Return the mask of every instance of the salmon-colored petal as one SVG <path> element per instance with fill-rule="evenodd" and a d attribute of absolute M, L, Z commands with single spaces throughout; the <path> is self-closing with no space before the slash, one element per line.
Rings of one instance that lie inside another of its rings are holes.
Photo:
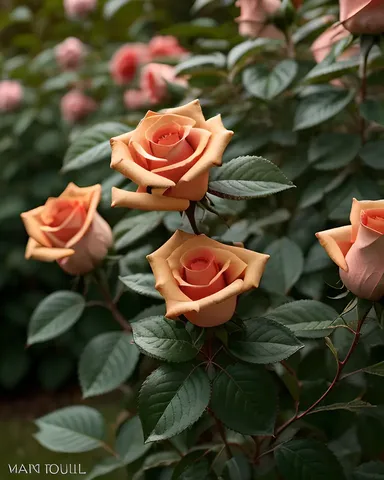
<path fill-rule="evenodd" d="M 209 281 L 205 284 L 195 284 L 188 283 L 182 279 L 177 271 L 172 273 L 177 281 L 179 286 L 180 290 L 188 296 L 192 300 L 198 300 L 202 298 L 210 296 L 225 288 L 226 286 L 225 280 L 223 275 L 225 271 L 229 265 L 229 260 L 216 275 Z"/>
<path fill-rule="evenodd" d="M 35 259 L 40 261 L 51 262 L 73 255 L 76 252 L 72 249 L 64 248 L 52 248 L 46 247 L 41 245 L 32 238 L 30 238 L 27 244 L 25 254 L 25 259 Z"/>
<path fill-rule="evenodd" d="M 384 233 L 384 209 L 371 209 L 366 211 L 363 210 L 361 213 L 361 223 L 368 228 L 374 231 L 383 235 Z"/>
<path fill-rule="evenodd" d="M 186 241 L 192 238 L 197 238 L 197 236 L 193 234 L 188 233 L 181 230 L 176 230 L 170 239 L 154 252 L 146 257 L 151 265 L 155 266 L 157 259 L 162 259 L 166 260 L 170 256 L 172 252 Z"/>
<path fill-rule="evenodd" d="M 189 205 L 189 201 L 184 199 L 180 199 L 145 193 L 130 192 L 114 187 L 112 189 L 112 207 L 121 207 L 144 210 L 151 211 L 151 210 L 162 211 L 183 211 L 187 209 Z"/>
<path fill-rule="evenodd" d="M 206 124 L 199 100 L 196 99 L 185 105 L 177 107 L 166 109 L 164 113 L 170 114 L 174 114 L 186 117 L 191 118 L 196 121 L 196 128 L 206 128 Z"/>
<path fill-rule="evenodd" d="M 354 198 L 353 199 L 352 206 L 350 214 L 350 220 L 352 227 L 352 236 L 351 241 L 353 242 L 356 240 L 361 221 L 361 214 L 362 210 L 366 211 L 372 209 L 384 209 L 384 200 L 370 201 L 368 200 L 360 201 Z"/>
<path fill-rule="evenodd" d="M 177 183 L 175 187 L 173 187 L 166 189 L 164 195 L 166 196 L 178 198 L 184 198 L 193 201 L 198 201 L 202 199 L 206 193 L 208 189 L 209 177 L 209 172 L 207 171 L 193 180 L 189 182 L 184 184 Z"/>
<path fill-rule="evenodd" d="M 237 295 L 234 295 L 219 303 L 206 306 L 199 310 L 200 311 L 191 310 L 185 313 L 186 318 L 192 323 L 203 328 L 214 327 L 223 324 L 230 320 L 233 316 L 235 312 L 237 303 Z"/>
<path fill-rule="evenodd" d="M 21 213 L 21 218 L 23 222 L 28 235 L 32 238 L 39 244 L 47 247 L 51 247 L 52 243 L 46 235 L 41 229 L 43 223 L 41 220 L 41 215 L 44 210 L 44 206 L 41 206 L 29 211 Z"/>
<path fill-rule="evenodd" d="M 210 249 L 197 247 L 186 252 L 182 255 L 179 262 L 184 271 L 185 282 L 194 285 L 208 285 L 216 276 L 219 271 L 216 261 L 214 252 Z"/>
<path fill-rule="evenodd" d="M 347 271 L 348 269 L 345 257 L 352 245 L 352 226 L 344 226 L 316 233 L 316 235 L 321 245 L 326 251 L 330 258 L 343 270 Z"/>

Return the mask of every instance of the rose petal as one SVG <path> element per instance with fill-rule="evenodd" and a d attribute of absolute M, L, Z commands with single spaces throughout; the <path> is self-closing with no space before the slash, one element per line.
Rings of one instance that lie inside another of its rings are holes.
<path fill-rule="evenodd" d="M 164 113 L 178 115 L 186 117 L 191 118 L 196 121 L 196 128 L 206 128 L 206 123 L 201 107 L 199 100 L 196 99 L 185 105 L 173 108 L 166 109 Z"/>
<path fill-rule="evenodd" d="M 370 209 L 372 210 L 361 211 L 361 223 L 368 228 L 374 231 L 383 235 L 384 233 L 384 209 Z"/>
<path fill-rule="evenodd" d="M 345 257 L 352 245 L 352 226 L 344 226 L 316 233 L 316 235 L 321 245 L 326 251 L 330 258 L 343 270 L 347 271 L 348 269 Z"/>
<path fill-rule="evenodd" d="M 23 222 L 28 235 L 32 238 L 39 244 L 47 247 L 51 247 L 53 245 L 49 239 L 41 229 L 41 227 L 43 224 L 40 217 L 44 210 L 44 206 L 41 206 L 26 212 L 21 213 L 21 218 Z"/>
<path fill-rule="evenodd" d="M 189 200 L 173 198 L 145 193 L 135 192 L 128 192 L 119 188 L 113 187 L 112 190 L 112 207 L 122 207 L 152 211 L 150 210 L 161 211 L 183 211 L 187 209 L 189 205 Z"/>
<path fill-rule="evenodd" d="M 370 201 L 369 200 L 359 201 L 354 198 L 352 204 L 350 215 L 350 221 L 352 225 L 352 236 L 351 241 L 353 242 L 356 240 L 358 231 L 360 226 L 361 212 L 362 210 L 377 209 L 384 209 L 384 200 Z"/>
<path fill-rule="evenodd" d="M 25 259 L 33 259 L 48 262 L 52 262 L 72 255 L 76 252 L 72 249 L 64 248 L 51 248 L 40 245 L 38 242 L 31 237 L 28 241 L 26 248 L 25 255 Z"/>

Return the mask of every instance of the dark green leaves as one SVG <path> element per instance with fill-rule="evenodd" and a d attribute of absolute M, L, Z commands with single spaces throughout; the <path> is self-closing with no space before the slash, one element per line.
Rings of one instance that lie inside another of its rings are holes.
<path fill-rule="evenodd" d="M 230 337 L 230 343 L 229 348 L 232 354 L 238 358 L 249 363 L 261 364 L 265 364 L 278 362 L 287 358 L 304 346 L 301 343 L 292 333 L 288 328 L 270 319 L 261 317 L 260 318 L 252 319 L 245 321 L 245 331 L 232 334 Z"/>
<path fill-rule="evenodd" d="M 74 325 L 80 319 L 85 307 L 85 300 L 80 294 L 69 291 L 57 291 L 47 297 L 38 305 L 33 314 L 29 325 L 28 338 L 28 345 L 48 340 L 58 336 L 66 331 Z"/>
<path fill-rule="evenodd" d="M 366 367 L 361 370 L 365 372 L 366 373 L 367 373 L 380 376 L 384 376 L 384 361 L 383 361 L 367 367 Z"/>
<path fill-rule="evenodd" d="M 378 140 L 376 141 L 367 142 L 359 152 L 360 156 L 366 165 L 372 168 L 379 170 L 383 170 L 384 168 L 383 154 L 382 153 L 384 149 L 384 140 Z"/>
<path fill-rule="evenodd" d="M 360 105 L 360 113 L 366 120 L 374 122 L 384 126 L 384 103 L 376 100 L 367 100 Z"/>
<path fill-rule="evenodd" d="M 153 274 L 137 273 L 139 274 L 135 274 L 127 275 L 123 277 L 119 277 L 120 281 L 130 290 L 141 295 L 142 295 L 157 299 L 161 299 L 163 298 L 160 294 L 155 288 L 155 280 Z"/>
<path fill-rule="evenodd" d="M 47 449 L 58 452 L 76 453 L 89 451 L 102 446 L 105 433 L 105 427 L 103 418 L 99 412 L 92 408 L 85 406 L 75 406 L 61 409 L 40 418 L 35 421 L 40 431 L 33 436 Z"/>
<path fill-rule="evenodd" d="M 191 360 L 197 355 L 198 351 L 197 346 L 193 344 L 192 339 L 184 325 L 181 321 L 169 320 L 161 316 L 154 316 L 133 323 L 132 325 L 134 342 L 146 354 L 162 360 L 173 362 L 182 362 Z"/>
<path fill-rule="evenodd" d="M 109 392 L 120 386 L 132 373 L 137 363 L 139 356 L 139 352 L 136 346 L 132 342 L 132 336 L 123 332 L 109 332 L 94 337 L 84 350 L 80 359 L 79 368 L 79 377 L 84 398 Z"/>
<path fill-rule="evenodd" d="M 301 439 L 299 440 L 294 440 L 281 444 L 275 451 L 275 458 L 277 465 L 279 471 L 285 480 L 345 480 L 344 473 L 336 458 L 326 446 L 321 442 L 310 439 Z"/>
<path fill-rule="evenodd" d="M 216 416 L 229 428 L 242 434 L 257 435 L 272 435 L 275 423 L 277 396 L 276 387 L 269 373 L 262 367 L 235 364 L 229 366 L 218 374 L 213 382 L 212 393 L 211 407 Z"/>
<path fill-rule="evenodd" d="M 263 65 L 256 65 L 246 69 L 243 74 L 243 82 L 244 86 L 249 93 L 257 98 L 264 100 L 271 100 L 285 90 L 292 82 L 297 74 L 298 68 L 297 64 L 294 60 L 286 59 L 277 64 L 271 72 Z"/>
<path fill-rule="evenodd" d="M 161 222 L 164 216 L 163 212 L 148 212 L 125 218 L 122 220 L 114 227 L 113 232 L 115 239 L 115 246 L 116 250 L 120 250 L 129 246 L 155 229 Z"/>
<path fill-rule="evenodd" d="M 322 133 L 313 139 L 311 142 L 308 153 L 308 159 L 310 163 L 314 163 L 315 168 L 319 170 L 333 170 L 347 165 L 355 158 L 359 151 L 361 144 L 361 140 L 359 136 L 351 134 L 335 133 Z"/>
<path fill-rule="evenodd" d="M 139 403 L 139 414 L 143 426 L 144 436 L 147 442 L 159 441 L 179 434 L 199 419 L 208 405 L 210 394 L 210 387 L 208 378 L 201 368 L 188 364 L 178 366 L 170 365 L 162 366 L 152 373 L 143 384 L 140 392 Z"/>
<path fill-rule="evenodd" d="M 333 117 L 344 109 L 353 99 L 355 92 L 353 91 L 344 91 L 333 90 L 324 92 L 312 94 L 301 99 L 296 111 L 294 122 L 294 130 L 302 130 L 319 124 Z"/>
<path fill-rule="evenodd" d="M 352 476 L 352 480 L 384 480 L 384 463 L 379 461 L 370 461 L 372 462 L 365 463 L 359 466 L 353 471 Z"/>
<path fill-rule="evenodd" d="M 226 65 L 226 60 L 225 56 L 221 53 L 215 53 L 208 55 L 196 55 L 182 62 L 177 65 L 175 71 L 176 75 L 180 75 L 202 73 L 213 73 L 218 74 L 220 69 L 224 69 Z"/>
<path fill-rule="evenodd" d="M 227 62 L 228 68 L 231 69 L 247 58 L 247 57 L 260 51 L 266 49 L 275 49 L 281 45 L 281 41 L 272 39 L 264 38 L 259 38 L 252 40 L 248 40 L 237 45 L 228 53 Z"/>
<path fill-rule="evenodd" d="M 220 197 L 238 200 L 264 197 L 294 187 L 277 166 L 262 157 L 247 156 L 236 158 L 225 164 L 218 170 L 215 176 L 209 184 L 209 192 Z"/>

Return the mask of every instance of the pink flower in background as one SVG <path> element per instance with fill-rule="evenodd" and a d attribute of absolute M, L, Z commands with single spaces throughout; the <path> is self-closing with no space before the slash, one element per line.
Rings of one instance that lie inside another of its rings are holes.
<path fill-rule="evenodd" d="M 117 50 L 112 58 L 110 65 L 110 70 L 113 80 L 119 85 L 127 84 L 133 80 L 140 64 L 144 63 L 149 60 L 149 53 L 147 45 L 138 43 L 134 44 L 128 44 L 124 45 L 119 49 Z"/>
<path fill-rule="evenodd" d="M 55 54 L 56 60 L 58 64 L 62 70 L 76 70 L 79 66 L 84 57 L 85 53 L 85 48 L 83 43 L 78 39 L 74 37 L 69 37 L 61 43 L 56 46 L 55 50 Z"/>
<path fill-rule="evenodd" d="M 0 82 L 0 111 L 5 112 L 13 111 L 19 107 L 23 99 L 23 90 L 21 85 L 18 81 L 10 80 L 5 80 Z"/>
<path fill-rule="evenodd" d="M 340 24 L 335 24 L 323 32 L 312 44 L 311 49 L 313 55 L 317 63 L 322 62 L 328 55 L 331 51 L 333 46 L 338 42 L 343 39 L 349 36 L 351 34 Z M 353 45 L 341 54 L 338 58 L 340 60 L 346 60 L 351 57 L 359 54 L 359 48 L 357 45 Z"/>
<path fill-rule="evenodd" d="M 141 89 L 148 97 L 152 103 L 160 103 L 167 95 L 167 82 L 172 83 L 176 83 L 183 86 L 188 85 L 185 79 L 176 78 L 175 73 L 175 68 L 169 65 L 154 63 L 149 63 L 142 69 L 140 83 Z"/>
<path fill-rule="evenodd" d="M 236 4 L 240 9 L 240 15 L 236 20 L 239 24 L 239 32 L 242 36 L 255 38 L 260 37 L 276 39 L 284 39 L 283 33 L 273 25 L 269 23 L 269 17 L 276 13 L 281 6 L 281 0 L 237 0 Z"/>
<path fill-rule="evenodd" d="M 72 17 L 83 17 L 97 8 L 97 0 L 64 0 L 64 8 L 67 16 Z"/>
<path fill-rule="evenodd" d="M 97 109 L 97 104 L 92 98 L 86 95 L 79 90 L 73 89 L 61 98 L 61 110 L 63 118 L 69 123 L 75 123 L 81 120 L 85 117 Z"/>
<path fill-rule="evenodd" d="M 384 4 L 383 0 L 339 0 L 340 6 L 340 20 L 344 25 L 346 29 L 355 34 L 379 34 L 384 32 Z"/>
<path fill-rule="evenodd" d="M 134 110 L 142 108 L 149 105 L 150 100 L 146 92 L 142 90 L 134 89 L 130 89 L 125 92 L 124 96 L 124 100 L 125 106 L 129 109 Z"/>
<path fill-rule="evenodd" d="M 170 35 L 166 36 L 159 36 L 152 37 L 148 45 L 150 54 L 152 58 L 169 56 L 174 57 L 185 55 L 188 52 L 183 48 L 181 47 L 176 37 Z"/>

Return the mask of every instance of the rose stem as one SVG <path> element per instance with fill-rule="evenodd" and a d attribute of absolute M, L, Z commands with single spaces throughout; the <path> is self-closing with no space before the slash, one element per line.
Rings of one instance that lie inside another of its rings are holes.
<path fill-rule="evenodd" d="M 367 69 L 368 57 L 370 52 L 372 48 L 375 43 L 375 37 L 371 35 L 361 35 L 360 40 L 360 62 L 359 66 L 360 88 L 360 103 L 363 103 L 365 101 L 367 92 Z M 365 143 L 366 139 L 366 122 L 363 116 L 360 113 L 360 132 L 362 143 Z"/>
<path fill-rule="evenodd" d="M 221 421 L 218 419 L 210 408 L 206 409 L 210 415 L 211 415 L 215 422 L 219 433 L 223 441 L 227 455 L 229 459 L 233 457 L 229 444 L 226 438 L 225 430 Z"/>
<path fill-rule="evenodd" d="M 199 235 L 200 233 L 197 227 L 195 219 L 195 213 L 196 203 L 195 201 L 191 201 L 189 207 L 185 210 L 186 216 L 187 216 L 190 223 L 191 227 L 193 231 L 196 235 Z"/>

